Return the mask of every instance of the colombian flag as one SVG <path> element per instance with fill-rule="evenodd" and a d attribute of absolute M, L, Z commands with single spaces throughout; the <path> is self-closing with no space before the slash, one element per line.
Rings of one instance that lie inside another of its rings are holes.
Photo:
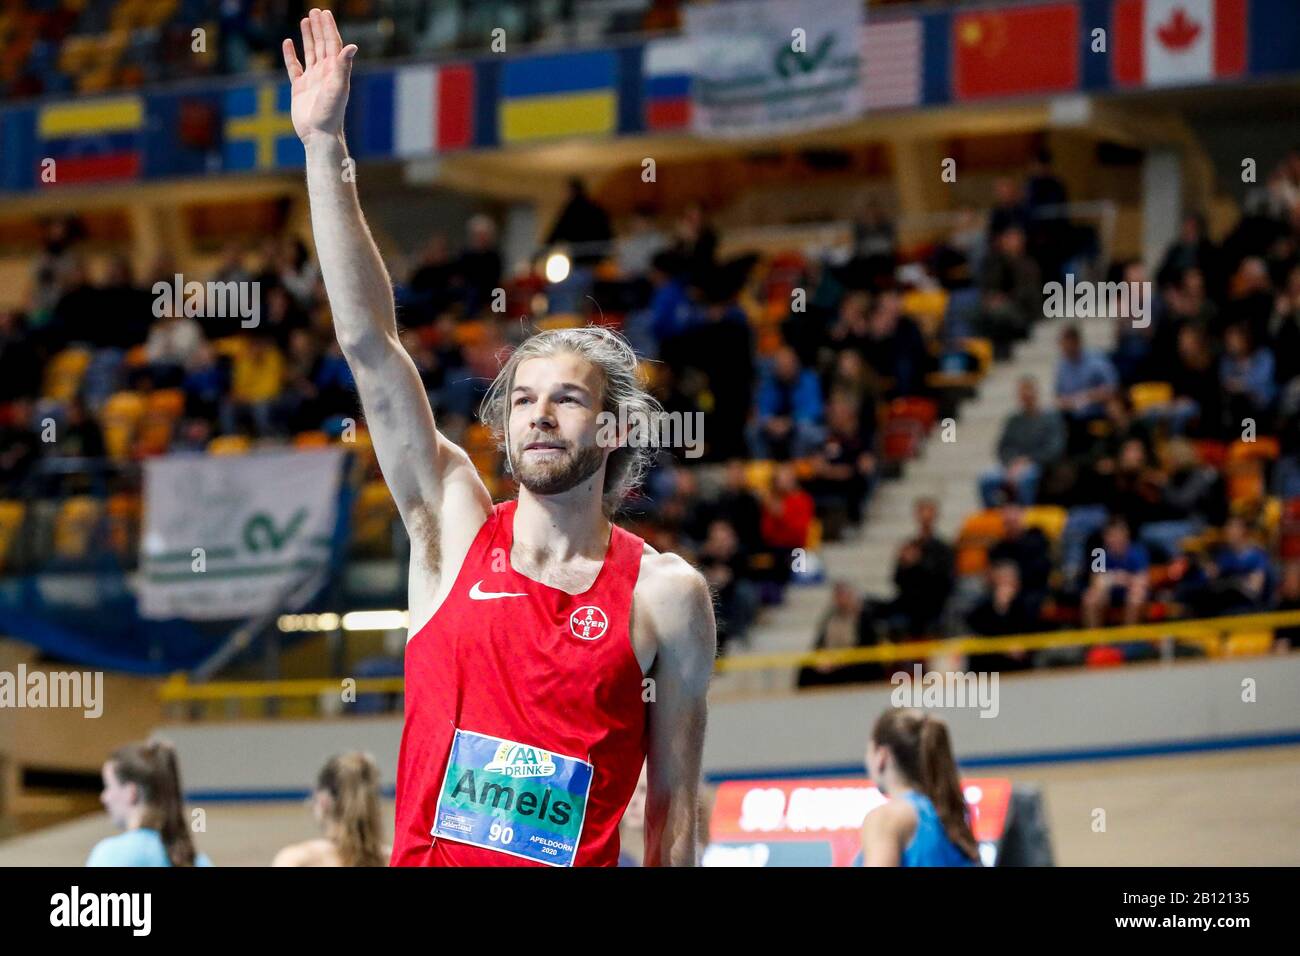
<path fill-rule="evenodd" d="M 38 163 L 36 181 L 45 185 L 104 182 L 139 178 L 142 162 L 142 138 L 145 126 L 145 104 L 140 96 L 122 96 L 109 99 L 62 103 L 41 107 L 37 115 Z M 48 159 L 55 161 L 52 167 L 45 163 Z M 46 168 L 53 173 L 44 175 Z"/>
<path fill-rule="evenodd" d="M 611 50 L 528 57 L 507 62 L 503 68 L 499 126 L 500 141 L 504 144 L 525 142 L 568 136 L 609 134 L 616 130 L 618 121 L 617 58 Z"/>

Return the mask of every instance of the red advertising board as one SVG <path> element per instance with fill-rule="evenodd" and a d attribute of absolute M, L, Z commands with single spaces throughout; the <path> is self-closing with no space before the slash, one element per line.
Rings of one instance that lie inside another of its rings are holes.
<path fill-rule="evenodd" d="M 859 777 L 726 781 L 719 785 L 710 822 L 710 845 L 704 865 L 723 866 L 850 866 L 861 849 L 861 826 L 867 812 L 886 801 L 875 786 Z M 963 778 L 962 785 L 971 814 L 972 828 L 986 865 L 991 862 L 1005 827 L 1012 786 L 1008 778 Z"/>

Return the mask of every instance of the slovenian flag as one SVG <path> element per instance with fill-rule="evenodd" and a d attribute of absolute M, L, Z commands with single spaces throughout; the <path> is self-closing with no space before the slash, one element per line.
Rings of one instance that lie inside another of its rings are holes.
<path fill-rule="evenodd" d="M 1121 86 L 1165 86 L 1199 84 L 1220 78 L 1241 76 L 1245 73 L 1247 40 L 1247 0 L 1117 0 L 1113 10 L 1114 58 L 1112 62 L 1114 81 Z"/>
<path fill-rule="evenodd" d="M 673 38 L 652 40 L 645 45 L 642 73 L 645 127 L 649 130 L 669 130 L 689 128 L 691 121 L 691 78 L 694 71 L 694 63 L 690 38 Z"/>

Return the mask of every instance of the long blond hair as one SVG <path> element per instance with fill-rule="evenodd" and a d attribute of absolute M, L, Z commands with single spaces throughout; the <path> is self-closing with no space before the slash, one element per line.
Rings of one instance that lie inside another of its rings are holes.
<path fill-rule="evenodd" d="M 617 413 L 625 407 L 628 420 L 652 421 L 663 410 L 661 404 L 644 389 L 637 355 L 628 341 L 617 332 L 601 326 L 591 325 L 581 328 L 555 329 L 534 333 L 512 351 L 482 400 L 479 416 L 506 453 L 509 465 L 509 399 L 518 365 L 527 360 L 570 352 L 590 362 L 601 371 L 603 380 L 601 399 L 603 411 Z M 619 446 L 607 458 L 602 503 L 606 516 L 612 516 L 628 493 L 641 482 L 653 458 L 655 450 L 649 443 Z"/>
<path fill-rule="evenodd" d="M 318 775 L 317 790 L 329 794 L 331 799 L 327 817 L 333 828 L 334 841 L 343 865 L 350 867 L 385 866 L 387 861 L 383 850 L 379 790 L 379 773 L 376 763 L 370 755 L 358 751 L 331 756 Z"/>

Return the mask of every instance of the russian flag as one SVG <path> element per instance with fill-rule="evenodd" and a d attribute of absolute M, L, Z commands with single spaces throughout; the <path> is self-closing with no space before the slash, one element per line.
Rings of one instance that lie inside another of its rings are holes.
<path fill-rule="evenodd" d="M 411 158 L 466 148 L 472 145 L 475 86 L 473 66 L 467 65 L 431 66 L 423 64 L 364 74 L 356 111 L 349 110 L 349 127 L 360 128 L 360 153 L 365 156 Z"/>
<path fill-rule="evenodd" d="M 691 100 L 690 95 L 691 77 L 694 71 L 694 60 L 690 38 L 673 38 L 651 40 L 645 47 L 643 66 L 645 125 L 648 130 L 668 130 L 688 128 L 691 122 Z"/>
<path fill-rule="evenodd" d="M 1117 0 L 1113 9 L 1113 75 L 1116 85 L 1131 87 L 1192 85 L 1245 74 L 1247 54 L 1247 0 Z"/>

